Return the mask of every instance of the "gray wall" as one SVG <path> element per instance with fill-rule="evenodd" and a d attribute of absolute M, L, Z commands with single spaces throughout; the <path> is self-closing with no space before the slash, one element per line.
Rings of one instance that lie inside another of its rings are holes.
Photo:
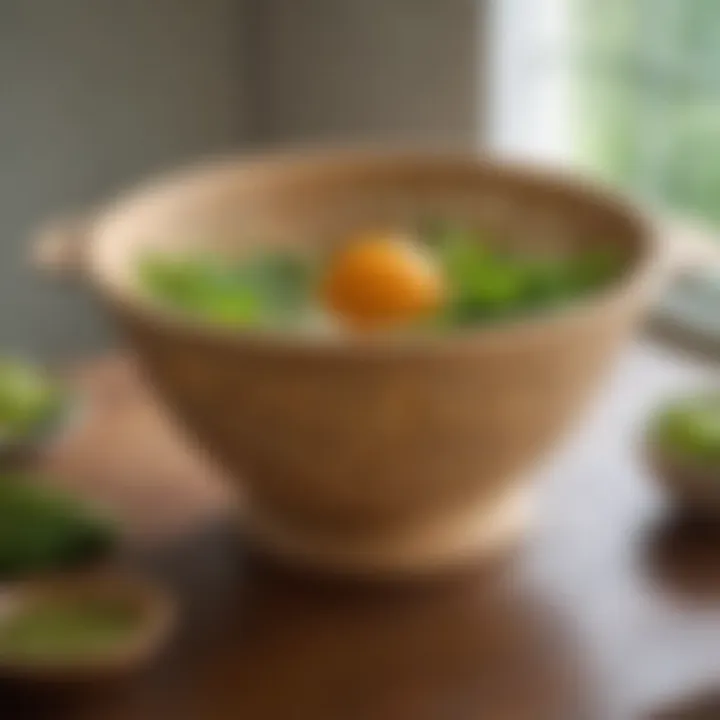
<path fill-rule="evenodd" d="M 77 289 L 54 286 L 30 271 L 26 261 L 33 229 L 51 217 L 84 207 L 155 170 L 238 145 L 357 140 L 376 140 L 474 148 L 478 134 L 478 11 L 482 0 L 0 0 L 0 221 L 0 350 L 19 349 L 50 355 L 79 355 L 109 342 L 105 325 L 93 302 Z"/>
<path fill-rule="evenodd" d="M 68 289 L 53 287 L 30 271 L 25 260 L 32 231 L 42 221 L 73 208 L 80 208 L 149 172 L 203 154 L 236 145 L 245 123 L 241 80 L 243 21 L 241 4 L 232 0 L 18 0 L 0 3 L 0 141 L 3 145 L 0 166 L 0 348 L 20 348 L 45 354 L 79 353 L 104 344 L 103 326 L 87 298 Z"/>
<path fill-rule="evenodd" d="M 253 138 L 263 143 L 311 142 L 358 139 L 474 148 L 479 132 L 478 92 L 480 80 L 478 70 L 479 7 L 483 4 L 477 0 L 258 0 L 252 4 L 250 45 L 253 62 L 249 67 L 248 89 L 252 111 L 250 130 Z"/>

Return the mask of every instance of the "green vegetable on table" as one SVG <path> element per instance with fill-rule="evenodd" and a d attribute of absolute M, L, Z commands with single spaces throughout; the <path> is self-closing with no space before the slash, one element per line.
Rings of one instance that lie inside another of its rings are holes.
<path fill-rule="evenodd" d="M 686 459 L 720 467 L 720 394 L 709 394 L 703 397 L 692 397 L 671 404 L 659 413 L 651 428 L 651 436 L 660 446 L 665 451 Z"/>
<path fill-rule="evenodd" d="M 112 523 L 71 496 L 38 482 L 36 478 L 0 477 L 0 580 L 26 576 L 30 574 L 64 569 L 88 563 L 105 555 L 115 545 L 116 533 Z"/>
<path fill-rule="evenodd" d="M 0 442 L 21 439 L 41 429 L 53 421 L 63 406 L 63 394 L 59 386 L 42 371 L 28 363 L 8 359 L 0 361 Z"/>

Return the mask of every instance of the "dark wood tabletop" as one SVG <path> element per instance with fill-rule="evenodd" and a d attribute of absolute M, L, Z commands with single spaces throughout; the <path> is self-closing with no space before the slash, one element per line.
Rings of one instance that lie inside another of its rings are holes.
<path fill-rule="evenodd" d="M 84 402 L 79 423 L 38 461 L 55 481 L 113 509 L 126 529 L 126 546 L 118 563 L 145 571 L 171 587 L 180 602 L 181 624 L 172 644 L 151 668 L 123 684 L 85 689 L 0 687 L 0 717 L 93 720 L 513 720 L 622 720 L 649 717 L 720 717 L 720 710 L 700 707 L 715 687 L 720 688 L 720 539 L 713 530 L 685 523 L 671 513 L 643 467 L 636 440 L 646 414 L 662 398 L 712 378 L 713 368 L 648 345 L 635 345 L 622 357 L 570 442 L 539 472 L 536 522 L 523 548 L 494 564 L 462 569 L 441 577 L 367 583 L 315 576 L 283 569 L 245 547 L 237 520 L 240 502 L 229 483 L 181 439 L 141 381 L 132 360 L 118 356 L 84 364 L 73 376 Z"/>

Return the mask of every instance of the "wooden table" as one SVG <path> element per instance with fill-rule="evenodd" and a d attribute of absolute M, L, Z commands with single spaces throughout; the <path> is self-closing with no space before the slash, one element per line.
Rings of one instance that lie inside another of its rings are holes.
<path fill-rule="evenodd" d="M 168 652 L 153 668 L 129 684 L 92 693 L 0 688 L 0 719 L 107 720 L 349 720 L 579 719 L 623 720 L 648 715 L 680 698 L 720 686 L 720 541 L 672 519 L 643 469 L 633 437 L 650 407 L 668 393 L 703 381 L 712 370 L 648 346 L 636 346 L 622 359 L 570 446 L 551 462 L 539 485 L 540 516 L 526 548 L 496 567 L 469 568 L 448 578 L 405 585 L 363 585 L 302 576 L 273 567 L 244 548 L 231 518 L 235 497 L 216 471 L 182 443 L 141 382 L 131 360 L 116 358 L 89 363 L 77 373 L 77 382 L 87 400 L 85 421 L 40 460 L 63 484 L 114 508 L 127 529 L 127 548 L 121 561 L 155 574 L 175 589 L 183 610 L 182 628 Z"/>

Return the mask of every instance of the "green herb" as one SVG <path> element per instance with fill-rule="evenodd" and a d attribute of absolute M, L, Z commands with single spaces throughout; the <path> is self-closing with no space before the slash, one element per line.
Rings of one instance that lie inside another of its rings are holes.
<path fill-rule="evenodd" d="M 705 463 L 720 464 L 720 395 L 714 394 L 703 397 L 689 398 L 672 404 L 663 410 L 654 422 L 651 430 L 652 436 L 667 451 Z"/>
<path fill-rule="evenodd" d="M 537 256 L 506 252 L 492 247 L 484 236 L 464 230 L 446 228 L 442 237 L 435 237 L 430 244 L 437 254 L 448 281 L 450 300 L 442 314 L 449 320 L 446 324 L 467 324 L 506 318 L 520 312 L 530 313 L 566 302 L 598 288 L 619 274 L 622 258 L 610 249 L 591 250 L 565 256 Z"/>
<path fill-rule="evenodd" d="M 0 360 L 0 440 L 22 438 L 52 421 L 61 408 L 63 399 L 61 390 L 45 373 L 30 364 L 12 360 Z"/>
<path fill-rule="evenodd" d="M 24 576 L 33 573 L 55 570 L 89 562 L 107 553 L 115 545 L 116 535 L 115 529 L 109 521 L 93 512 L 82 503 L 63 493 L 40 484 L 30 478 L 4 477 L 0 479 L 0 578 Z"/>
<path fill-rule="evenodd" d="M 148 293 L 165 304 L 203 320 L 222 325 L 236 326 L 281 322 L 290 314 L 305 304 L 311 296 L 309 264 L 293 254 L 277 252 L 257 254 L 243 260 L 228 261 L 218 257 L 197 256 L 176 258 L 158 257 L 147 258 L 140 264 L 140 282 Z"/>
<path fill-rule="evenodd" d="M 108 599 L 71 599 L 50 597 L 46 599 L 31 600 L 28 606 L 11 613 L 0 622 L 0 658 L 6 661 L 67 661 L 92 659 L 124 642 L 137 628 L 140 617 L 137 609 L 119 601 Z"/>

